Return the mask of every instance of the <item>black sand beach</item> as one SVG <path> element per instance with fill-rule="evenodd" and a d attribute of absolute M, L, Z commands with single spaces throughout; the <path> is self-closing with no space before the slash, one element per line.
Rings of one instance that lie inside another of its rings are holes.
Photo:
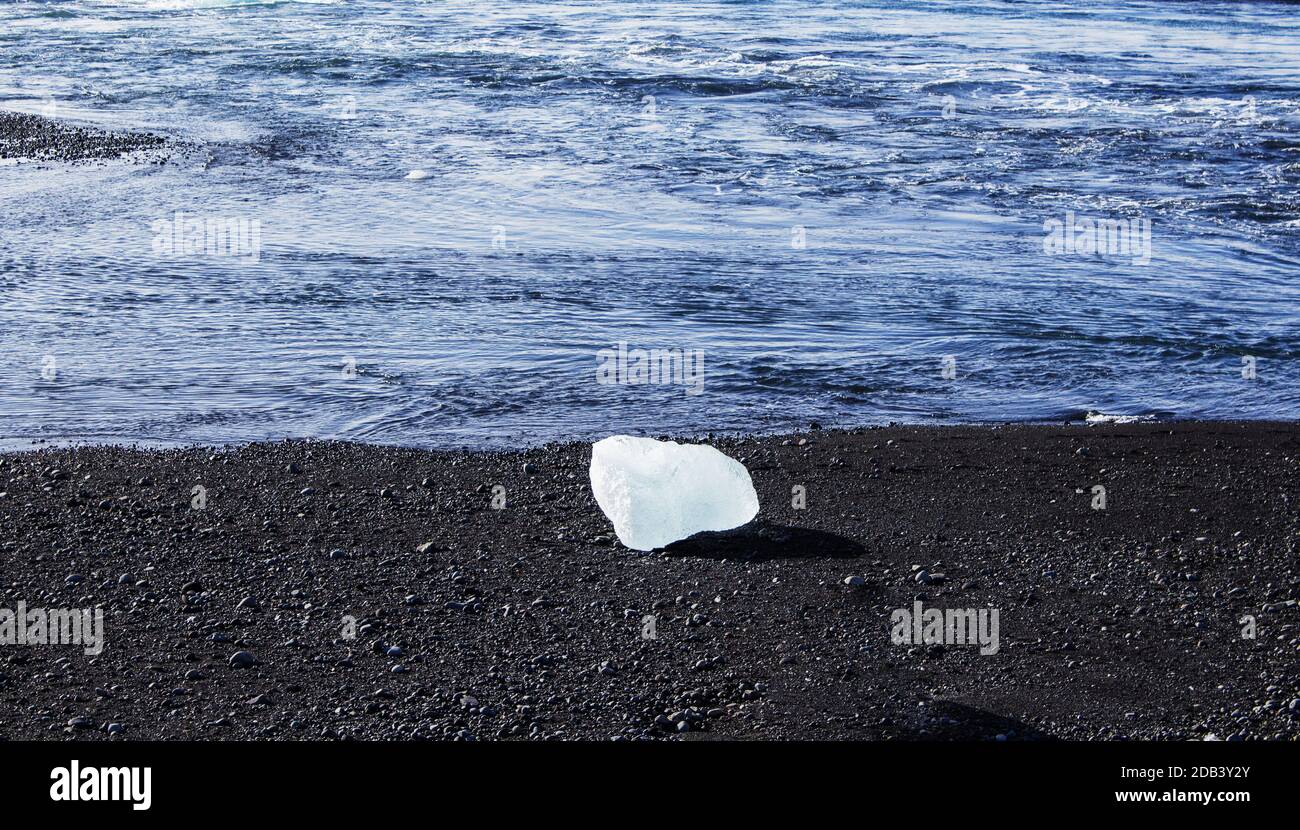
<path fill-rule="evenodd" d="M 0 111 L 0 158 L 58 162 L 81 162 L 113 159 L 135 155 L 139 161 L 161 162 L 166 160 L 169 143 L 166 138 L 142 132 L 110 131 L 88 126 L 78 126 L 37 115 Z"/>
<path fill-rule="evenodd" d="M 587 478 L 589 444 L 552 445 L 519 452 L 434 452 L 360 445 L 289 442 L 219 450 L 49 449 L 0 456 L 0 526 L 4 571 L 2 607 L 104 608 L 107 645 L 98 657 L 73 647 L 0 647 L 0 736 L 9 739 L 1008 739 L 1285 739 L 1300 737 L 1298 672 L 1300 424 L 1255 422 L 1086 426 L 896 427 L 711 442 L 749 466 L 763 507 L 749 528 L 643 555 L 622 548 L 594 503 Z M 892 645 L 889 615 L 919 600 L 927 607 L 1000 609 L 1000 650 L 988 656 L 969 646 Z M 790 507 L 795 484 L 807 487 L 807 509 Z M 505 509 L 491 508 L 495 484 L 505 487 Z M 1091 507 L 1098 483 L 1106 488 L 1106 509 Z M 1256 638 L 1242 638 L 1245 616 L 1256 619 Z M 253 655 L 251 667 L 231 664 L 237 651 Z M 206 489 L 203 509 L 192 508 L 196 485 Z M 645 638 L 645 615 L 655 615 L 653 640 Z"/>

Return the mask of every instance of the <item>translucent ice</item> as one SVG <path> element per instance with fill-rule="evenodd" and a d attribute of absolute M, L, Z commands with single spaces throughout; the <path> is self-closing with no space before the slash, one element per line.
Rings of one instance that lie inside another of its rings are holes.
<path fill-rule="evenodd" d="M 647 550 L 659 548 L 702 531 L 722 531 L 740 526 L 754 518 L 760 507 L 750 476 L 744 465 L 711 447 L 619 435 L 594 443 L 590 471 L 591 486 L 598 505 L 613 524 L 619 540 L 630 549 Z"/>
<path fill-rule="evenodd" d="M 1111 423 L 1124 425 L 1155 420 L 1155 416 L 1147 414 L 1128 415 L 1114 414 L 1108 414 L 1093 410 L 1089 410 L 1085 416 L 1085 420 L 1088 425 L 1093 425 Z"/>

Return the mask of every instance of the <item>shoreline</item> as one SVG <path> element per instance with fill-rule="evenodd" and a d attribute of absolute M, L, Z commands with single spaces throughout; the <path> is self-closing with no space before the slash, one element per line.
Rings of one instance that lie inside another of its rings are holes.
<path fill-rule="evenodd" d="M 54 162 L 73 163 L 131 159 L 137 163 L 162 164 L 181 146 L 178 142 L 149 132 L 121 129 L 108 129 L 86 123 L 79 123 L 55 117 L 0 109 L 0 159 L 9 159 L 21 163 L 45 163 Z"/>
<path fill-rule="evenodd" d="M 587 442 L 554 443 L 514 450 L 430 450 L 366 444 L 301 441 L 153 450 L 114 445 L 0 452 L 0 550 L 10 575 L 0 607 L 103 608 L 107 645 L 98 657 L 76 648 L 0 645 L 0 737 L 11 739 L 614 739 L 1106 740 L 1299 739 L 1297 656 L 1300 636 L 1300 422 L 1166 421 L 1140 424 L 894 426 L 716 438 L 709 442 L 748 466 L 762 505 L 755 523 L 643 554 L 621 548 L 590 494 Z M 917 602 L 930 609 L 998 609 L 1001 647 L 990 655 L 970 646 L 891 643 L 890 615 Z M 490 507 L 494 486 L 504 487 L 505 509 Z M 806 488 L 806 508 L 791 506 L 795 486 Z M 1241 636 L 1244 616 L 1255 617 L 1256 637 Z M 244 650 L 255 657 L 246 669 L 230 659 Z M 1105 487 L 1105 508 L 1092 507 L 1097 485 Z"/>
<path fill-rule="evenodd" d="M 225 451 L 254 445 L 297 444 L 345 444 L 390 449 L 403 449 L 430 452 L 460 452 L 483 453 L 521 452 L 555 446 L 588 445 L 608 435 L 604 433 L 593 433 L 587 437 L 552 439 L 539 438 L 516 443 L 491 444 L 466 440 L 455 442 L 444 440 L 431 444 L 384 442 L 317 436 L 281 436 L 220 440 L 169 438 L 144 436 L 79 434 L 0 436 L 0 455 L 56 449 L 105 448 L 160 451 L 175 450 L 202 450 Z M 776 426 L 770 430 L 722 430 L 680 434 L 636 429 L 626 434 L 687 443 L 782 439 L 814 432 L 849 433 L 886 429 L 944 430 L 963 429 L 1062 428 L 1146 425 L 1151 427 L 1186 425 L 1230 425 L 1259 426 L 1300 424 L 1300 419 L 1286 420 L 1271 417 L 1210 419 L 1194 418 L 1163 418 L 1147 415 L 1103 415 L 1104 420 L 1090 421 L 1082 417 L 1071 419 L 1001 420 L 950 422 L 895 421 L 879 424 L 836 425 L 824 426 L 814 421 L 805 431 Z"/>

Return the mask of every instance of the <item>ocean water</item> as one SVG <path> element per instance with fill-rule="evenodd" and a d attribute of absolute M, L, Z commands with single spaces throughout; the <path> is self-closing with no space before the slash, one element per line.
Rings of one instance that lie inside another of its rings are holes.
<path fill-rule="evenodd" d="M 107 127 L 151 130 L 185 143 L 167 164 L 0 162 L 0 342 L 7 368 L 0 390 L 0 437 L 220 442 L 309 436 L 430 446 L 519 444 L 629 432 L 777 431 L 808 424 L 1069 420 L 1089 411 L 1177 418 L 1298 418 L 1300 410 L 1300 15 L 1276 3 L 1058 2 L 232 2 L 228 0 L 0 2 L 0 107 Z M 638 384 L 599 356 L 621 347 L 689 356 L 688 373 Z M 245 233 L 242 251 L 169 249 L 177 213 Z"/>

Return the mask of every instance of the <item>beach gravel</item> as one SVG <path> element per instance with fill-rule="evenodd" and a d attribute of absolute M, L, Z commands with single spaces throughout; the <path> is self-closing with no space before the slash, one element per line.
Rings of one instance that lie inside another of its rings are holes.
<path fill-rule="evenodd" d="M 159 136 L 141 132 L 107 130 L 92 126 L 73 124 L 39 115 L 0 111 L 0 159 L 20 159 L 56 162 L 81 162 L 113 159 L 134 155 L 139 159 L 161 162 L 167 159 L 168 140 Z"/>
<path fill-rule="evenodd" d="M 1300 608 L 1300 425 L 1258 422 L 1056 426 L 891 427 L 710 441 L 750 469 L 763 508 L 752 525 L 641 554 L 621 547 L 593 500 L 587 478 L 590 444 L 558 444 L 511 452 L 458 452 L 296 441 L 216 449 L 54 448 L 0 455 L 0 608 L 103 608 L 107 641 L 98 655 L 76 646 L 0 645 L 0 738 L 81 740 L 910 739 L 1296 739 Z M 931 609 L 998 609 L 998 652 L 961 644 L 891 643 L 891 614 L 918 602 Z M 192 509 L 193 486 L 207 488 L 206 507 Z M 1106 508 L 1094 509 L 1093 487 L 1106 487 Z"/>

